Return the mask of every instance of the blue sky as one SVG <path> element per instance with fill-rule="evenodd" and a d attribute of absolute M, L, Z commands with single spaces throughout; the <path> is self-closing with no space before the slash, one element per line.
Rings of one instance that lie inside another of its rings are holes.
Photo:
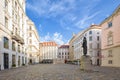
<path fill-rule="evenodd" d="M 35 23 L 37 29 L 40 36 L 40 41 L 55 41 L 59 44 L 63 44 L 68 43 L 71 38 L 73 33 L 77 33 L 89 27 L 92 23 L 96 24 L 100 24 L 105 18 L 111 15 L 113 11 L 117 8 L 120 3 L 120 0 L 26 0 L 26 13 L 29 18 Z"/>

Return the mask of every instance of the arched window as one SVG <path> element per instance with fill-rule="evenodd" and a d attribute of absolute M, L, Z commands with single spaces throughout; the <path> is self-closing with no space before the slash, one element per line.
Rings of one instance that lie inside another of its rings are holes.
<path fill-rule="evenodd" d="M 4 48 L 9 49 L 9 39 L 6 37 L 4 37 Z"/>

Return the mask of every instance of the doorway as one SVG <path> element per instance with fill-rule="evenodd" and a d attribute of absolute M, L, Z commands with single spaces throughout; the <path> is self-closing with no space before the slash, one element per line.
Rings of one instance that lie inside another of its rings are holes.
<path fill-rule="evenodd" d="M 97 64 L 99 67 L 100 64 L 99 59 L 97 59 Z"/>
<path fill-rule="evenodd" d="M 9 67 L 9 57 L 8 53 L 4 53 L 4 69 L 8 69 Z"/>

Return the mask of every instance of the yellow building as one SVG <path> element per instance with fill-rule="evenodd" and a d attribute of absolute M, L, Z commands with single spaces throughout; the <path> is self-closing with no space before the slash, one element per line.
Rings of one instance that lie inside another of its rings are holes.
<path fill-rule="evenodd" d="M 120 59 L 120 5 L 113 13 L 113 14 L 104 20 L 100 25 L 102 28 L 102 37 L 101 35 L 102 43 L 102 65 L 100 66 L 105 66 L 116 67 L 120 67 L 120 61 L 119 63 Z"/>

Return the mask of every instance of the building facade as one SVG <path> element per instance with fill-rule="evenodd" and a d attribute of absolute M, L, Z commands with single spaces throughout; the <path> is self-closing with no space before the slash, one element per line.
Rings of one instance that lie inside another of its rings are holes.
<path fill-rule="evenodd" d="M 100 25 L 102 28 L 102 39 L 101 37 L 102 41 L 102 66 L 118 67 L 120 67 L 120 61 L 119 63 L 120 57 L 120 31 L 119 33 L 120 29 L 120 5 L 113 13 L 113 14 L 104 20 Z"/>
<path fill-rule="evenodd" d="M 55 42 L 49 41 L 51 42 L 44 42 L 40 43 L 40 48 L 41 46 L 40 50 L 41 54 L 40 52 L 41 56 L 41 60 L 53 59 L 51 60 L 57 59 L 58 47 L 58 46 Z"/>
<path fill-rule="evenodd" d="M 25 48 L 24 44 L 25 45 L 24 41 L 25 37 L 24 35 L 25 31 L 25 0 L 0 0 L 0 46 L 1 44 L 0 49 L 0 68 L 1 70 L 6 69 L 12 68 L 13 67 L 17 67 L 27 64 L 27 54 L 25 52 Z"/>
<path fill-rule="evenodd" d="M 69 58 L 71 61 L 74 60 L 74 46 L 73 42 L 74 42 L 75 35 L 73 35 L 71 40 L 69 42 Z"/>
<path fill-rule="evenodd" d="M 25 38 L 26 42 L 26 52 L 28 55 L 27 54 L 28 58 L 28 63 L 30 64 L 39 63 L 40 55 L 39 42 L 40 42 L 39 38 L 40 39 L 38 34 L 37 31 L 37 30 L 33 22 L 28 18 L 27 17 L 26 24 L 26 40 Z"/>
<path fill-rule="evenodd" d="M 87 56 L 88 54 L 91 58 L 92 64 L 95 65 L 100 65 L 101 61 L 100 55 L 101 51 L 101 27 L 100 27 L 97 25 L 91 25 L 89 28 L 83 31 L 82 31 L 79 33 L 74 37 L 73 46 L 74 49 L 73 50 L 74 56 L 74 60 L 79 60 L 80 58 L 83 54 L 83 47 L 82 46 L 83 42 L 83 38 L 86 37 L 87 43 Z"/>
<path fill-rule="evenodd" d="M 69 45 L 61 45 L 58 49 L 58 56 L 57 54 L 58 59 L 63 60 L 69 60 Z"/>

